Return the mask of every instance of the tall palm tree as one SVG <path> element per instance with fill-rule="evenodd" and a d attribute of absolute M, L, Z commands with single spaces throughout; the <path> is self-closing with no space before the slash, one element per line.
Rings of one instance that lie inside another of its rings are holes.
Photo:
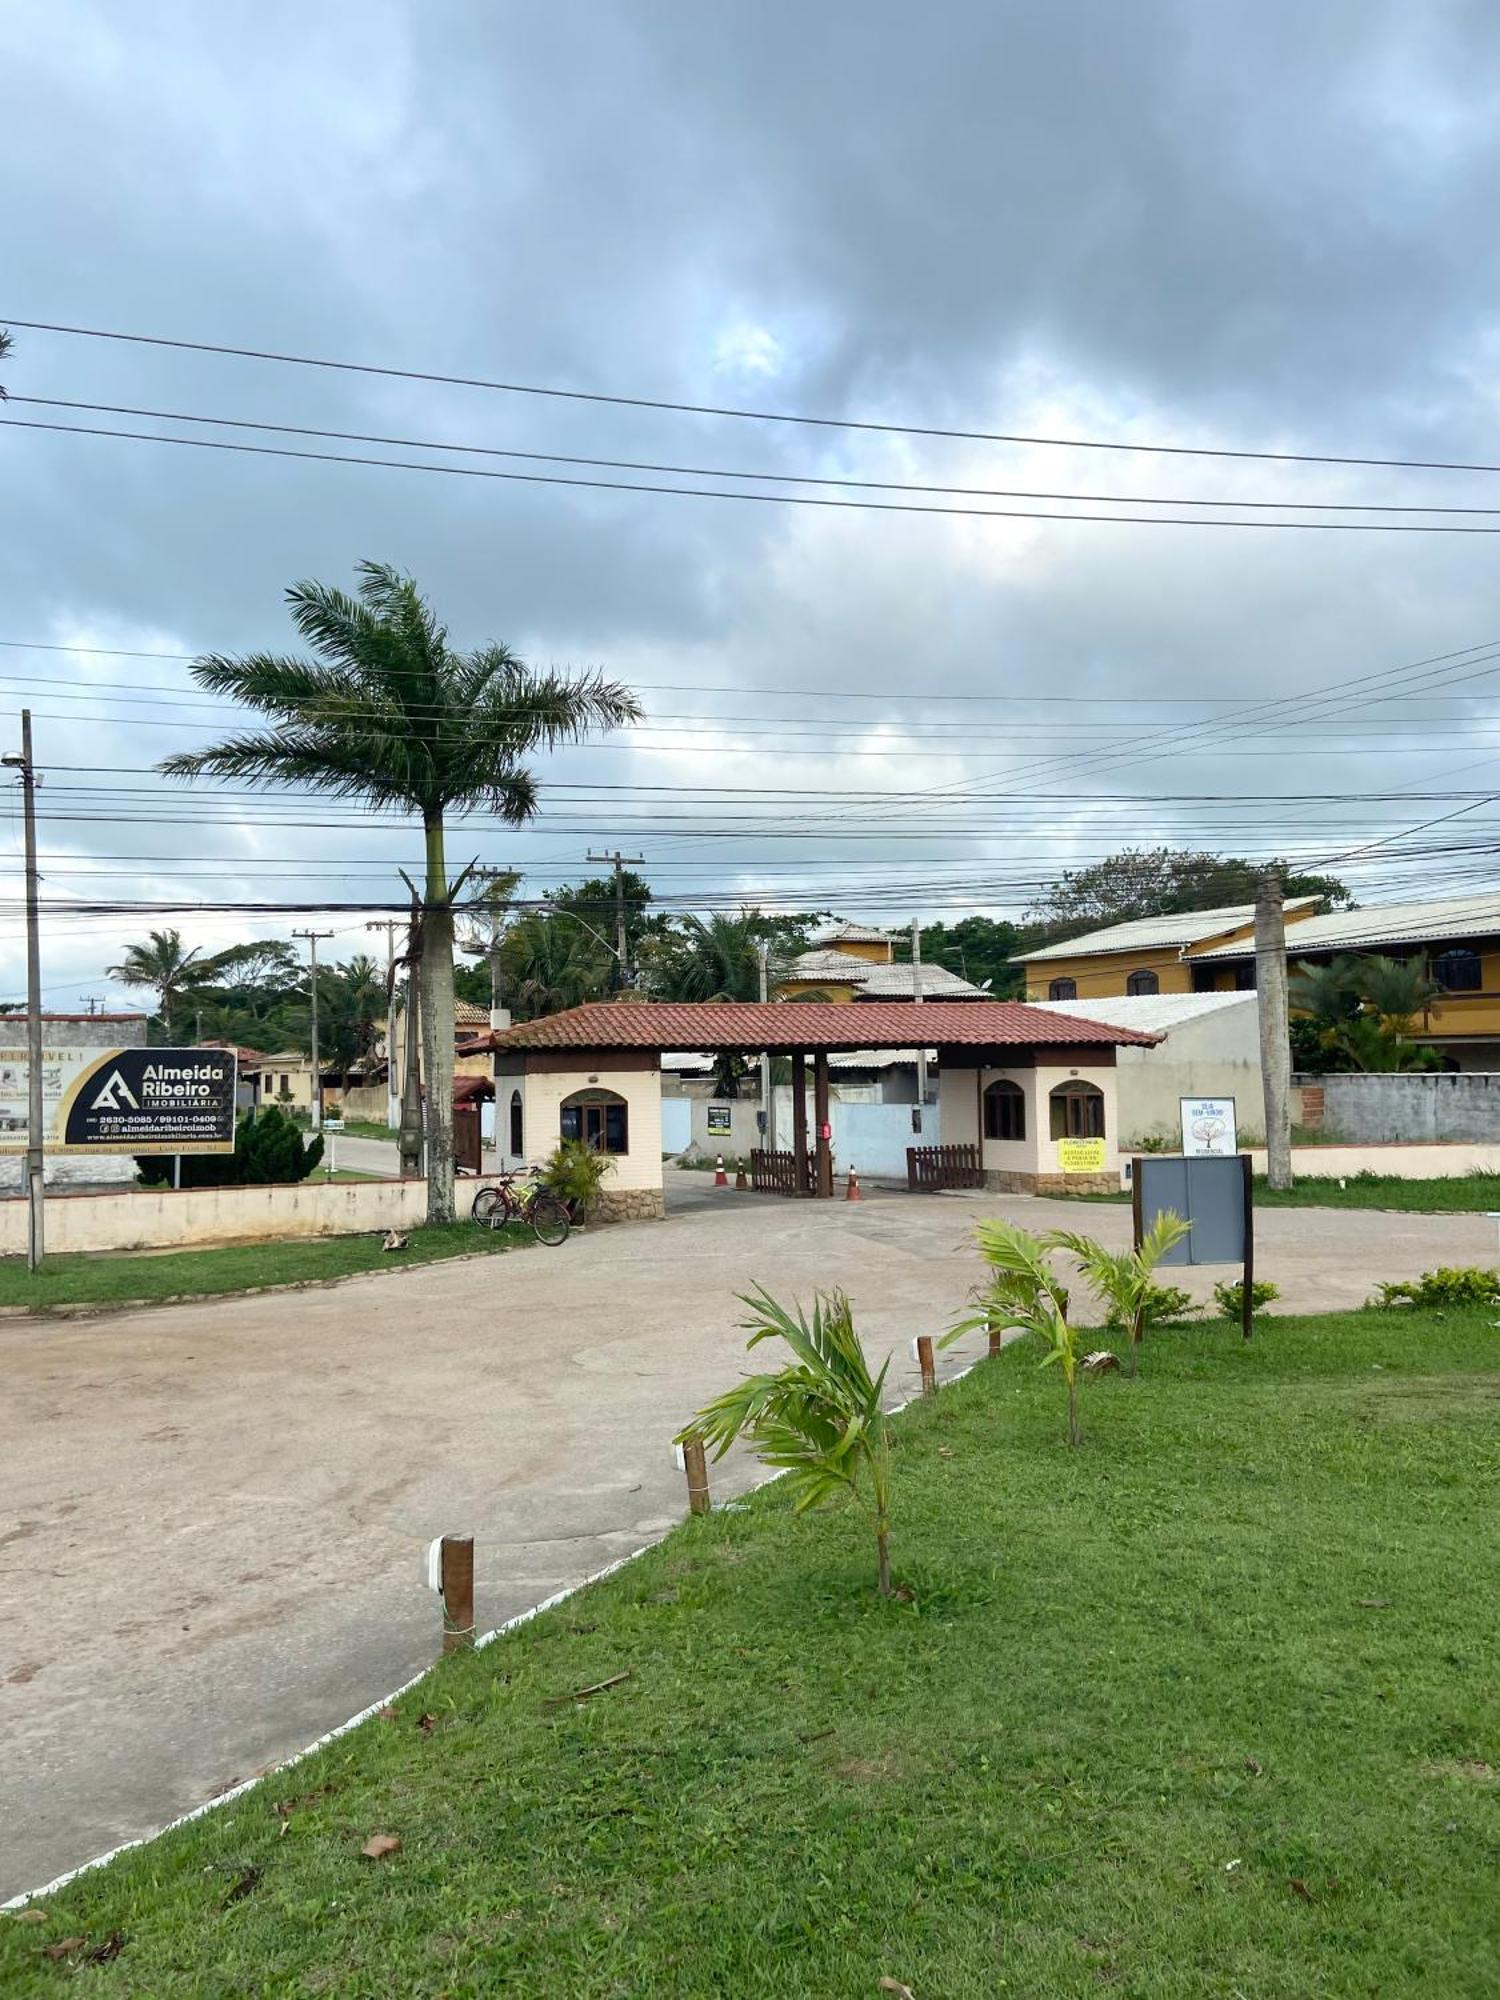
<path fill-rule="evenodd" d="M 147 943 L 128 946 L 121 962 L 106 969 L 109 976 L 128 986 L 150 988 L 155 994 L 167 1042 L 172 1040 L 174 1009 L 188 987 L 195 983 L 206 967 L 197 948 L 184 951 L 180 932 L 175 929 L 150 932 Z"/>
<path fill-rule="evenodd" d="M 693 915 L 685 917 L 658 980 L 661 997 L 670 1001 L 751 1001 L 759 998 L 760 950 L 763 925 L 755 911 L 743 910 L 735 914 L 714 913 L 706 919 Z M 772 985 L 783 967 L 783 954 L 776 951 L 769 971 Z"/>
<path fill-rule="evenodd" d="M 641 708 L 628 688 L 594 674 L 574 678 L 531 669 L 501 643 L 459 652 L 412 579 L 388 564 L 364 562 L 355 595 L 315 582 L 298 582 L 286 594 L 293 621 L 316 660 L 261 653 L 236 658 L 209 654 L 190 668 L 199 686 L 271 716 L 274 727 L 164 760 L 163 774 L 294 785 L 365 800 L 374 810 L 417 815 L 424 826 L 426 860 L 420 1006 L 428 1108 L 428 1221 L 441 1224 L 454 1219 L 452 1095 L 454 1059 L 453 903 L 445 852 L 445 817 L 450 808 L 483 809 L 514 825 L 527 821 L 537 809 L 538 782 L 522 760 L 539 749 L 638 719 Z"/>

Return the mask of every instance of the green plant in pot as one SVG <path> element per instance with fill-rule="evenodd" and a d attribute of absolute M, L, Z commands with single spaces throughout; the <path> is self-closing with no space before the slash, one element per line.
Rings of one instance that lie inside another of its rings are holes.
<path fill-rule="evenodd" d="M 563 1202 L 573 1223 L 580 1226 L 597 1206 L 603 1182 L 615 1165 L 611 1158 L 581 1139 L 562 1139 L 543 1166 L 541 1177 L 543 1184 Z"/>

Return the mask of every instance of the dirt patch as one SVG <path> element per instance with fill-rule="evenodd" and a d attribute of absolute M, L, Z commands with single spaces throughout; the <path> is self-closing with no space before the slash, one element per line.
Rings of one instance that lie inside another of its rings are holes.
<path fill-rule="evenodd" d="M 1500 1784 L 1500 1769 L 1481 1760 L 1458 1759 L 1430 1760 L 1422 1766 L 1423 1774 L 1430 1777 L 1455 1778 L 1482 1785 Z"/>

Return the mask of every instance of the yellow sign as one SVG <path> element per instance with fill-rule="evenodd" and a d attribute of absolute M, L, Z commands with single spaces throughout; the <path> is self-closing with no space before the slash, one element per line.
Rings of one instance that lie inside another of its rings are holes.
<path fill-rule="evenodd" d="M 1058 1141 L 1058 1154 L 1060 1169 L 1065 1174 L 1091 1174 L 1104 1172 L 1106 1167 L 1106 1147 L 1104 1138 L 1075 1138 Z"/>

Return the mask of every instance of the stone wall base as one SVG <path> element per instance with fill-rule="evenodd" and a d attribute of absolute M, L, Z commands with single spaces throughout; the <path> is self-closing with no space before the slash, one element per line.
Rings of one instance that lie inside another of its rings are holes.
<path fill-rule="evenodd" d="M 1044 1173 L 987 1169 L 984 1173 L 984 1185 L 988 1191 L 1048 1195 L 1106 1194 L 1119 1192 L 1119 1174 L 1100 1173 L 1078 1174 Z"/>
<path fill-rule="evenodd" d="M 602 1190 L 588 1211 L 588 1223 L 593 1224 L 665 1219 L 664 1191 L 659 1189 L 623 1190 Z"/>

